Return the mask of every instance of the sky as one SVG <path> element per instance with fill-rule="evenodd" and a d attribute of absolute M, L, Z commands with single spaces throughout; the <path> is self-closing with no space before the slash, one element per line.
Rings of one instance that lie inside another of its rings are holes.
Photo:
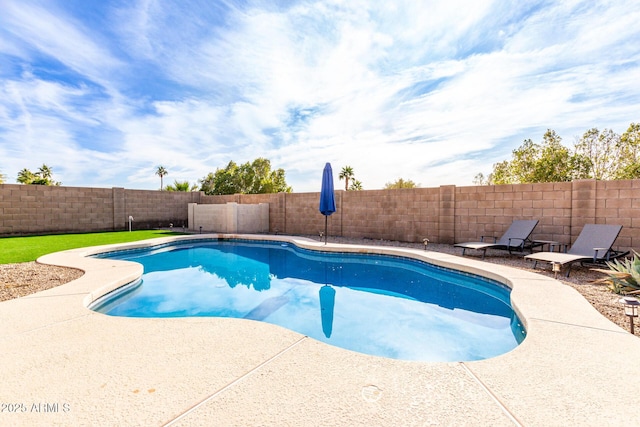
<path fill-rule="evenodd" d="M 269 159 L 273 169 L 285 169 L 287 182 L 295 192 L 319 192 L 324 163 L 331 162 L 336 188 L 344 188 L 337 174 L 349 165 L 364 189 L 379 189 L 401 177 L 422 186 L 471 185 L 477 173 L 490 174 L 493 164 L 509 158 L 526 138 L 540 143 L 545 130 L 553 128 L 569 148 L 589 128 L 610 129 L 620 134 L 640 119 L 640 1 L 432 0 L 280 0 L 250 1 L 220 0 L 0 0 L 0 171 L 11 184 L 24 167 L 35 172 L 44 163 L 53 169 L 53 178 L 66 186 L 159 189 L 160 179 L 155 173 L 159 165 L 168 169 L 163 184 L 187 180 L 192 183 L 232 161 L 243 163 L 262 157 Z"/>

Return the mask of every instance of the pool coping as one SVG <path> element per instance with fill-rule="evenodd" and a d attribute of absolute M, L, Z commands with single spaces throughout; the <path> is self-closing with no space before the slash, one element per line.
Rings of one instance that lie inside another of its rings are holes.
<path fill-rule="evenodd" d="M 328 244 L 304 238 L 279 235 L 205 234 L 158 238 L 137 242 L 68 250 L 40 257 L 40 263 L 79 268 L 86 274 L 67 284 L 18 299 L 0 303 L 0 319 L 2 323 L 0 360 L 7 379 L 0 384 L 0 404 L 12 404 L 0 413 L 0 424 L 195 425 L 460 425 L 619 425 L 627 422 L 639 398 L 635 380 L 640 377 L 640 365 L 632 362 L 640 355 L 640 340 L 603 317 L 574 289 L 542 275 L 460 256 L 415 249 L 379 246 Z M 306 249 L 405 256 L 487 277 L 511 287 L 512 305 L 527 328 L 527 338 L 515 350 L 495 358 L 471 362 L 409 362 L 364 355 L 336 348 L 277 326 L 238 319 L 201 318 L 193 319 L 135 319 L 110 317 L 88 310 L 88 304 L 110 291 L 139 278 L 143 267 L 133 262 L 88 257 L 109 250 L 140 248 L 178 241 L 216 238 L 285 241 Z"/>

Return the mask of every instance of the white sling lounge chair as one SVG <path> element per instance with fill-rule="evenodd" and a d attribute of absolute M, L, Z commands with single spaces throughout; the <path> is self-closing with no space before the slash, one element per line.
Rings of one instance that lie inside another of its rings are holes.
<path fill-rule="evenodd" d="M 606 261 L 626 255 L 628 252 L 613 251 L 612 247 L 622 228 L 622 225 L 586 224 L 583 228 L 575 242 L 566 253 L 556 252 L 541 252 L 535 253 L 525 256 L 526 259 L 534 260 L 534 268 L 536 268 L 538 260 L 553 264 L 568 265 L 566 276 L 568 277 L 570 273 L 572 264 L 578 262 L 582 264 L 587 263 L 602 263 Z"/>
<path fill-rule="evenodd" d="M 454 244 L 454 247 L 461 247 L 463 250 L 462 254 L 464 257 L 466 249 L 483 250 L 482 259 L 486 256 L 486 250 L 490 248 L 508 250 L 510 254 L 515 250 L 522 252 L 533 247 L 533 243 L 529 238 L 538 223 L 538 220 L 514 220 L 507 230 L 499 240 L 493 237 L 494 242 L 484 242 L 485 236 L 482 236 L 480 242 L 470 242 Z"/>

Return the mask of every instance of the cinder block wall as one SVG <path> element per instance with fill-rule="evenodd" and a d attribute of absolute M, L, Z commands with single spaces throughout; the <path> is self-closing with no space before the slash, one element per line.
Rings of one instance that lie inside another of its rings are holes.
<path fill-rule="evenodd" d="M 542 184 L 529 184 L 463 187 L 457 187 L 456 192 L 455 242 L 476 240 L 482 236 L 494 236 L 499 237 L 508 227 L 514 219 L 538 219 L 539 223 L 534 232 L 534 238 L 542 240 L 553 240 L 570 244 L 572 203 L 572 183 L 546 183 Z"/>
<path fill-rule="evenodd" d="M 129 215 L 133 216 L 134 220 L 134 228 L 139 229 L 146 229 L 168 227 L 170 223 L 177 227 L 187 226 L 188 208 L 188 203 L 199 203 L 201 192 L 174 192 L 150 190 L 124 190 L 124 217 L 115 216 L 116 229 L 124 228 L 127 224 Z M 118 223 L 121 219 L 125 223 Z"/>
<path fill-rule="evenodd" d="M 624 250 L 640 247 L 640 180 L 610 181 L 581 180 L 572 182 L 489 186 L 449 186 L 400 190 L 336 191 L 336 212 L 328 218 L 328 233 L 336 236 L 421 242 L 424 237 L 435 243 L 450 243 L 477 240 L 483 235 L 500 236 L 514 219 L 539 219 L 539 224 L 532 236 L 537 239 L 573 243 L 586 223 L 621 224 L 624 228 L 615 245 Z M 200 192 L 187 193 L 146 190 L 106 189 L 2 184 L 0 188 L 0 235 L 33 234 L 111 230 L 126 230 L 128 215 L 134 216 L 134 228 L 149 228 L 188 225 L 188 203 L 223 204 L 230 202 L 241 204 L 269 203 L 269 232 L 284 234 L 306 234 L 315 235 L 324 230 L 324 216 L 318 212 L 319 193 L 289 193 L 250 195 L 206 196 Z"/>
<path fill-rule="evenodd" d="M 324 233 L 325 227 L 325 216 L 319 212 L 319 193 L 296 193 L 292 194 L 287 194 L 285 200 L 285 226 L 284 233 L 289 234 L 304 234 L 319 235 L 320 232 Z M 327 230 L 328 234 L 342 236 L 342 216 L 338 213 L 343 210 L 342 197 L 341 192 L 335 191 L 336 212 L 326 218 Z"/>
<path fill-rule="evenodd" d="M 334 215 L 340 215 L 342 226 L 341 234 L 347 237 L 365 237 L 373 239 L 385 239 L 412 242 L 422 241 L 425 237 L 435 242 L 439 240 L 440 203 L 439 199 L 440 189 L 436 188 L 418 189 L 382 190 L 340 192 L 343 208 L 338 210 Z"/>
<path fill-rule="evenodd" d="M 60 233 L 72 231 L 80 232 L 113 230 L 114 194 L 112 189 L 89 188 L 2 184 L 0 188 L 0 235 L 25 234 Z"/>
<path fill-rule="evenodd" d="M 580 180 L 574 182 L 462 187 L 450 186 L 400 190 L 336 191 L 336 212 L 328 218 L 329 234 L 338 236 L 420 242 L 427 237 L 431 242 L 448 243 L 477 240 L 482 236 L 500 236 L 515 219 L 538 219 L 539 223 L 531 237 L 541 240 L 552 240 L 572 245 L 586 223 L 621 224 L 623 229 L 616 243 L 617 249 L 628 250 L 640 247 L 640 180 L 610 181 Z M 221 202 L 256 203 L 270 203 L 270 232 L 315 235 L 324 230 L 324 218 L 318 211 L 319 193 L 270 194 L 267 195 L 218 196 Z M 213 203 L 217 196 L 210 196 Z"/>
<path fill-rule="evenodd" d="M 474 240 L 483 235 L 500 236 L 514 219 L 536 219 L 540 221 L 531 237 L 541 240 L 553 240 L 568 244 L 573 243 L 586 223 L 623 225 L 621 233 L 614 246 L 622 251 L 640 247 L 640 180 L 599 181 L 591 180 L 579 180 L 571 182 L 489 186 L 456 187 L 456 227 L 455 242 Z"/>
<path fill-rule="evenodd" d="M 640 250 L 640 180 L 623 180 L 619 181 L 589 181 L 592 188 L 590 192 L 595 202 L 595 222 L 598 223 L 624 225 L 616 244 L 625 249 L 635 248 L 636 250 Z M 575 219 L 578 226 L 588 222 L 579 217 Z"/>
<path fill-rule="evenodd" d="M 0 189 L 0 235 L 19 235 L 124 230 L 128 228 L 128 216 L 134 216 L 133 229 L 144 229 L 167 227 L 172 222 L 177 228 L 187 221 L 187 204 L 199 201 L 201 193 L 174 192 L 142 190 L 127 190 L 123 188 L 90 188 L 80 187 L 1 184 Z"/>

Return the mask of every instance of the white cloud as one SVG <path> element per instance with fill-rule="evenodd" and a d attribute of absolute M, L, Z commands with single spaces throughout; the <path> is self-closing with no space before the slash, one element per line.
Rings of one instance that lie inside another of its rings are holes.
<path fill-rule="evenodd" d="M 547 128 L 554 128 L 568 144 L 590 127 L 611 128 L 621 134 L 632 121 L 639 121 L 640 41 L 640 10 L 622 2 L 469 2 L 460 0 L 444 2 L 295 1 L 288 4 L 146 0 L 123 8 L 122 3 L 108 4 L 100 25 L 91 21 L 91 13 L 75 13 L 56 3 L 12 2 L 0 21 L 7 37 L 0 41 L 0 54 L 12 61 L 14 71 L 1 71 L 0 129 L 0 171 L 11 176 L 22 168 L 51 164 L 65 185 L 125 186 L 131 188 L 157 188 L 156 166 L 163 164 L 170 172 L 167 178 L 194 181 L 232 160 L 241 163 L 260 157 L 270 158 L 273 167 L 284 168 L 295 191 L 316 191 L 324 162 L 331 161 L 335 171 L 349 164 L 366 189 L 375 189 L 402 176 L 426 186 L 470 184 L 476 172 L 490 173 L 492 164 L 508 155 L 528 137 L 538 141 Z"/>
<path fill-rule="evenodd" d="M 80 22 L 65 15 L 48 4 L 53 10 L 37 6 L 26 1 L 22 2 L 9 2 L 4 3 L 1 21 L 6 32 L 14 35 L 20 40 L 23 47 L 32 51 L 39 55 L 44 54 L 56 59 L 75 71 L 107 86 L 109 81 L 108 75 L 123 64 L 109 53 L 109 49 L 99 44 L 105 40 L 94 40 L 87 35 L 90 31 Z"/>

